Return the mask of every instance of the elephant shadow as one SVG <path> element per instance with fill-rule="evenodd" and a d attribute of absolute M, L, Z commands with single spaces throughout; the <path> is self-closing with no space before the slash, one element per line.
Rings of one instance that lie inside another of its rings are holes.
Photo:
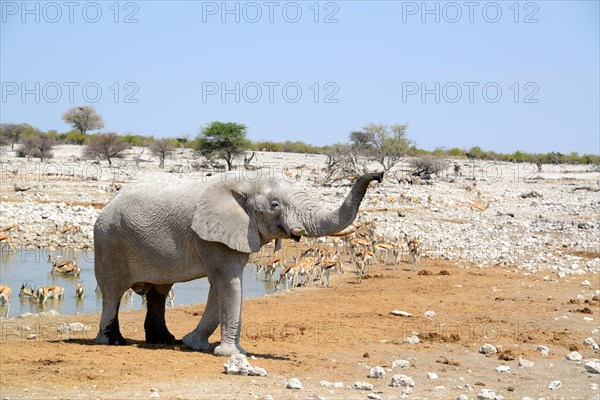
<path fill-rule="evenodd" d="M 129 338 L 127 342 L 127 346 L 134 346 L 137 348 L 145 350 L 162 350 L 167 349 L 185 352 L 198 352 L 184 345 L 182 340 L 176 340 L 171 344 L 149 344 L 144 340 L 131 339 Z M 67 339 L 62 339 L 54 341 L 55 342 L 78 345 L 89 346 L 98 346 L 94 338 L 71 338 Z M 289 357 L 280 355 L 256 353 L 248 352 L 248 357 L 253 356 L 259 359 L 283 361 L 291 361 Z M 220 344 L 220 342 L 211 343 L 211 351 Z M 207 353 L 199 353 L 202 354 L 209 354 Z"/>

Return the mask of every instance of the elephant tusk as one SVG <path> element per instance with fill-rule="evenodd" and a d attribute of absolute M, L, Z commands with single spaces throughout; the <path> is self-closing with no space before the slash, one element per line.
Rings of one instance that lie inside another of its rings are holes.
<path fill-rule="evenodd" d="M 329 236 L 339 237 L 348 235 L 353 233 L 357 230 L 356 229 L 354 226 L 350 226 L 339 232 L 335 233 Z"/>
<path fill-rule="evenodd" d="M 293 228 L 292 231 L 292 235 L 297 236 L 303 236 L 307 233 L 303 230 L 305 229 L 297 228 Z"/>

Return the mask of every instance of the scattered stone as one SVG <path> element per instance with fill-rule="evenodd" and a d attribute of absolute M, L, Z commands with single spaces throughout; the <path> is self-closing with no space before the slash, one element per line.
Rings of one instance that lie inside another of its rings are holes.
<path fill-rule="evenodd" d="M 392 363 L 392 368 L 409 368 L 410 366 L 410 362 L 406 360 L 400 359 L 396 360 L 395 359 Z"/>
<path fill-rule="evenodd" d="M 587 345 L 592 345 L 596 342 L 595 341 L 593 338 L 589 337 L 585 339 L 583 343 Z"/>
<path fill-rule="evenodd" d="M 496 371 L 499 372 L 503 373 L 506 372 L 510 372 L 510 367 L 505 365 L 501 365 L 501 366 L 496 367 Z"/>
<path fill-rule="evenodd" d="M 468 396 L 466 395 L 462 394 L 458 396 L 457 396 L 456 400 L 469 400 Z"/>
<path fill-rule="evenodd" d="M 404 375 L 394 375 L 391 380 L 390 386 L 395 387 L 414 387 L 415 384 L 413 379 L 411 377 Z"/>
<path fill-rule="evenodd" d="M 322 381 L 321 380 L 320 385 L 329 388 L 343 388 L 344 386 L 343 382 L 337 382 L 333 383 L 326 381 Z"/>
<path fill-rule="evenodd" d="M 70 323 L 62 323 L 57 329 L 58 332 L 62 333 L 75 332 L 86 331 L 90 329 L 90 326 L 79 322 L 74 322 Z"/>
<path fill-rule="evenodd" d="M 420 343 L 420 341 L 419 337 L 415 334 L 413 334 L 405 339 L 404 342 L 408 344 L 416 344 Z"/>
<path fill-rule="evenodd" d="M 385 375 L 385 369 L 380 366 L 376 366 L 372 368 L 371 368 L 368 375 L 368 378 L 383 378 Z"/>
<path fill-rule="evenodd" d="M 550 383 L 548 387 L 551 390 L 557 390 L 561 388 L 562 387 L 562 383 L 560 380 L 556 380 L 551 382 Z"/>
<path fill-rule="evenodd" d="M 367 393 L 367 398 L 373 400 L 381 400 L 381 396 L 380 396 L 377 394 L 373 393 L 369 393 L 368 395 Z"/>
<path fill-rule="evenodd" d="M 596 360 L 591 360 L 586 362 L 584 365 L 585 369 L 589 372 L 595 374 L 600 374 L 600 360 L 594 359 Z"/>
<path fill-rule="evenodd" d="M 245 355 L 241 354 L 236 354 L 231 356 L 226 364 L 223 364 L 225 372 L 228 375 L 256 376 L 267 376 L 266 370 L 260 367 L 254 367 L 250 365 Z"/>
<path fill-rule="evenodd" d="M 428 372 L 427 374 L 427 378 L 430 380 L 434 380 L 438 379 L 438 375 L 436 373 L 432 372 Z"/>
<path fill-rule="evenodd" d="M 530 192 L 522 194 L 521 195 L 520 197 L 523 198 L 539 198 L 543 197 L 542 195 L 535 191 L 530 191 Z"/>
<path fill-rule="evenodd" d="M 430 310 L 428 312 L 427 310 L 424 314 L 425 317 L 429 317 L 431 318 L 436 316 L 436 313 L 434 311 Z"/>
<path fill-rule="evenodd" d="M 479 353 L 488 355 L 491 354 L 496 354 L 497 352 L 497 351 L 496 347 L 490 344 L 487 343 L 480 347 L 479 352 Z"/>
<path fill-rule="evenodd" d="M 590 385 L 590 389 L 593 391 L 598 391 L 600 387 L 597 383 L 591 383 Z"/>
<path fill-rule="evenodd" d="M 31 333 L 26 336 L 27 341 L 28 340 L 33 340 L 37 338 L 37 334 L 33 333 Z"/>
<path fill-rule="evenodd" d="M 374 385 L 369 383 L 358 381 L 352 385 L 352 389 L 359 390 L 373 390 L 374 386 Z"/>
<path fill-rule="evenodd" d="M 541 345 L 540 344 L 537 348 L 537 349 L 541 354 L 542 356 L 546 356 L 548 355 L 550 350 L 547 346 Z"/>
<path fill-rule="evenodd" d="M 480 391 L 477 395 L 476 399 L 479 400 L 496 400 L 497 397 L 494 391 L 490 389 L 483 388 Z"/>
<path fill-rule="evenodd" d="M 412 314 L 408 312 L 399 310 L 392 310 L 390 313 L 393 315 L 397 316 L 408 317 L 412 317 Z"/>
<path fill-rule="evenodd" d="M 585 281 L 581 282 L 580 286 L 585 287 L 590 287 L 593 285 L 587 280 L 583 280 Z"/>
<path fill-rule="evenodd" d="M 534 363 L 521 357 L 519 357 L 518 360 L 518 365 L 524 368 L 529 368 L 533 367 Z"/>
<path fill-rule="evenodd" d="M 596 343 L 593 343 L 591 347 L 593 348 L 591 349 L 596 351 L 600 350 L 600 345 Z"/>
<path fill-rule="evenodd" d="M 290 389 L 299 390 L 302 388 L 302 385 L 300 381 L 296 378 L 290 378 L 286 385 L 286 388 Z"/>
<path fill-rule="evenodd" d="M 575 351 L 573 351 L 566 356 L 567 359 L 571 361 L 580 361 L 582 360 L 582 356 L 579 352 Z"/>
<path fill-rule="evenodd" d="M 150 397 L 153 398 L 160 398 L 160 394 L 158 393 L 156 389 L 150 389 Z"/>

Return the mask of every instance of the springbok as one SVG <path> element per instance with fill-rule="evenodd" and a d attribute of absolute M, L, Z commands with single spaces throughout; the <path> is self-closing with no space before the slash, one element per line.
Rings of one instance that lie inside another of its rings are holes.
<path fill-rule="evenodd" d="M 7 318 L 9 314 L 10 308 L 10 298 L 12 293 L 12 289 L 7 285 L 0 285 L 0 303 L 2 303 L 2 305 L 6 305 L 5 319 L 6 318 Z"/>
<path fill-rule="evenodd" d="M 33 298 L 34 292 L 34 291 L 31 287 L 27 282 L 23 282 L 25 283 L 22 283 L 19 294 L 19 297 L 23 297 L 27 296 L 28 297 Z"/>
<path fill-rule="evenodd" d="M 301 266 L 295 262 L 287 265 L 281 272 L 279 280 L 275 283 L 275 288 L 277 291 L 281 283 L 285 281 L 285 290 L 289 290 L 289 280 L 291 279 L 292 283 L 291 285 L 293 289 L 298 282 L 300 270 L 301 270 Z"/>
<path fill-rule="evenodd" d="M 326 279 L 326 287 L 329 287 L 330 277 L 330 272 L 337 272 L 340 276 L 339 287 L 342 283 L 342 276 L 344 272 L 343 264 L 339 257 L 339 253 L 332 253 L 334 254 L 329 254 L 320 262 L 322 273 L 321 283 L 323 284 L 323 275 Z"/>
<path fill-rule="evenodd" d="M 411 262 L 413 266 L 413 271 L 418 273 L 418 268 L 417 264 L 419 260 L 421 255 L 422 249 L 421 245 L 418 239 L 408 237 L 405 233 L 405 238 L 407 245 L 410 258 Z"/>
<path fill-rule="evenodd" d="M 394 245 L 387 243 L 380 243 L 377 241 L 375 241 L 372 246 L 373 250 L 373 254 L 377 256 L 381 259 L 381 255 L 383 255 L 383 261 L 387 264 L 389 260 L 390 256 L 390 254 L 392 254 L 394 249 Z"/>
<path fill-rule="evenodd" d="M 84 295 L 84 287 L 82 286 L 82 282 L 79 282 L 78 280 L 76 290 L 75 289 L 75 294 L 77 299 L 83 299 Z"/>
<path fill-rule="evenodd" d="M 174 303 L 175 294 L 174 293 L 174 287 L 172 286 L 167 295 L 167 299 L 166 299 L 168 302 L 170 307 L 173 307 Z"/>
<path fill-rule="evenodd" d="M 8 234 L 4 233 L 0 233 L 0 242 L 6 242 L 10 249 L 11 248 L 13 247 L 12 243 L 13 241 L 12 237 Z"/>
<path fill-rule="evenodd" d="M 75 264 L 72 260 L 58 261 L 54 259 L 49 254 L 48 259 L 48 263 L 51 263 L 53 267 L 52 268 L 51 273 L 55 273 L 55 272 L 63 274 L 68 274 L 70 273 L 77 277 L 80 273 L 81 269 L 75 265 Z"/>
<path fill-rule="evenodd" d="M 358 283 L 361 283 L 362 277 L 363 273 L 364 275 L 366 263 L 365 262 L 363 259 L 358 258 L 355 263 L 356 265 L 358 279 Z"/>
<path fill-rule="evenodd" d="M 487 202 L 475 202 L 471 204 L 470 208 L 471 212 L 476 211 L 478 211 L 480 214 L 487 210 L 491 202 L 489 201 Z"/>
<path fill-rule="evenodd" d="M 1 229 L 0 228 L 0 232 L 6 232 L 14 229 L 15 231 L 19 231 L 19 226 L 18 224 L 14 224 L 5 227 Z"/>
<path fill-rule="evenodd" d="M 70 225 L 68 226 L 60 229 L 60 233 L 63 234 L 69 233 L 69 232 L 73 233 L 77 232 L 81 232 L 81 226 L 77 225 Z"/>
<path fill-rule="evenodd" d="M 37 289 L 34 289 L 34 293 L 33 297 L 37 298 L 37 302 L 44 304 L 48 298 L 63 298 L 64 294 L 64 290 L 61 286 L 51 285 L 53 286 L 41 287 Z"/>

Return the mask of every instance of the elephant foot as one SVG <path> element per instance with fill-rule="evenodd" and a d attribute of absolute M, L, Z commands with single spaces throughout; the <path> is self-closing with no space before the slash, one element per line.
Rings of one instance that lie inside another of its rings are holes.
<path fill-rule="evenodd" d="M 118 332 L 110 332 L 108 333 L 100 331 L 96 338 L 96 344 L 113 345 L 127 345 L 125 338 Z"/>
<path fill-rule="evenodd" d="M 246 354 L 246 350 L 245 352 L 238 344 L 225 343 L 221 343 L 220 345 L 215 348 L 214 353 L 215 356 L 230 356 L 236 354 Z"/>
<path fill-rule="evenodd" d="M 188 347 L 194 350 L 206 353 L 211 353 L 211 348 L 207 338 L 205 338 L 200 334 L 195 331 L 192 331 L 183 337 L 182 342 Z"/>
<path fill-rule="evenodd" d="M 146 339 L 146 343 L 151 344 L 173 344 L 175 340 L 175 336 L 170 333 L 166 327 L 162 329 L 150 330 L 146 330 L 145 337 Z"/>

